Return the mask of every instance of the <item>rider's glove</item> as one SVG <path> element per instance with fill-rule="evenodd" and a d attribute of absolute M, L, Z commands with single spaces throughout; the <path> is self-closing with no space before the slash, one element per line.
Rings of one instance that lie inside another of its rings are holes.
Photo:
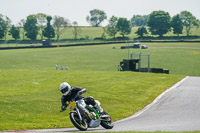
<path fill-rule="evenodd" d="M 59 112 L 62 112 L 66 110 L 66 106 L 61 106 L 61 111 Z"/>

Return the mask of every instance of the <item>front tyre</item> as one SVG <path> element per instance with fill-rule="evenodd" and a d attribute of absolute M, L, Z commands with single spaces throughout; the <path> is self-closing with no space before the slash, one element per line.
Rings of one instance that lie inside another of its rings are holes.
<path fill-rule="evenodd" d="M 75 112 L 71 112 L 70 115 L 70 119 L 74 126 L 80 130 L 82 131 L 86 131 L 88 127 L 88 125 L 85 120 L 82 120 L 82 122 L 79 118 L 78 114 Z"/>
<path fill-rule="evenodd" d="M 107 118 L 103 118 L 103 120 L 101 122 L 101 126 L 105 128 L 106 129 L 112 129 L 114 127 L 113 122 L 111 117 L 105 117 Z M 102 114 L 103 115 L 107 115 L 109 114 L 104 111 Z"/>

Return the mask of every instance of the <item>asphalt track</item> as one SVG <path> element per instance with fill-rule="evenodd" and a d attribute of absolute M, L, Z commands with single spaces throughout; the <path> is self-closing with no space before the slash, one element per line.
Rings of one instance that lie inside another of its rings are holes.
<path fill-rule="evenodd" d="M 184 131 L 200 131 L 200 77 L 187 77 L 182 80 L 169 89 L 164 92 L 159 96 L 150 104 L 144 108 L 144 109 L 130 117 L 124 119 L 119 121 L 114 122 L 114 128 L 110 130 L 106 130 L 101 127 L 97 128 L 88 129 L 89 133 L 90 131 L 94 132 L 117 131 L 173 131 L 177 132 Z M 24 131 L 26 132 L 76 132 L 80 130 L 73 128 L 63 128 L 61 129 L 55 129 L 33 130 Z"/>

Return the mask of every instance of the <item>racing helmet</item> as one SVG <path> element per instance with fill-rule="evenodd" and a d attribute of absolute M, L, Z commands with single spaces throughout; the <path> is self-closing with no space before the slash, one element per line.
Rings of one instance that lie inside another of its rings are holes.
<path fill-rule="evenodd" d="M 62 82 L 64 83 L 60 84 L 60 89 L 61 93 L 65 96 L 68 95 L 71 89 L 71 86 L 66 82 Z"/>

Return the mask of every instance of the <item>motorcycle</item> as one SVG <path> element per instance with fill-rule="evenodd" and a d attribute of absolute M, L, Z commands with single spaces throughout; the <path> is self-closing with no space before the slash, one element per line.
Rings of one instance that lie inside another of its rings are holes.
<path fill-rule="evenodd" d="M 89 105 L 85 104 L 85 108 L 88 110 L 89 114 L 82 111 L 81 107 L 79 107 L 78 101 L 72 101 L 71 103 L 70 101 L 69 107 L 70 111 L 69 116 L 70 114 L 70 119 L 73 125 L 77 128 L 82 131 L 86 131 L 89 128 L 95 128 L 100 126 L 100 125 L 106 129 L 112 129 L 114 127 L 112 119 L 108 114 L 107 112 L 103 111 L 104 112 L 100 114 L 92 105 Z M 100 105 L 100 102 L 96 100 L 95 101 Z M 83 99 L 82 98 L 82 102 L 85 103 Z"/>

